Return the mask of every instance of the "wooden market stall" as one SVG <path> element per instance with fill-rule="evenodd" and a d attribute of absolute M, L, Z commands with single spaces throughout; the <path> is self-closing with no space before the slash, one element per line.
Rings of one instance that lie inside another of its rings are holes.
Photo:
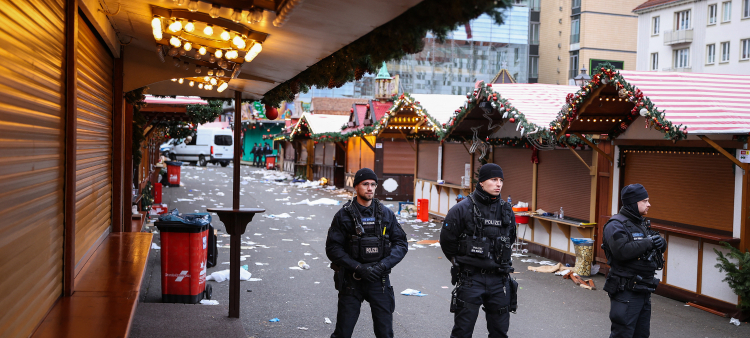
<path fill-rule="evenodd" d="M 594 74 L 593 79 L 570 99 L 553 126 L 558 135 L 587 133 L 606 136 L 608 140 L 599 142 L 593 157 L 592 181 L 593 215 L 596 220 L 596 248 L 601 242 L 604 224 L 620 208 L 619 192 L 627 184 L 642 183 L 648 191 L 652 206 L 646 216 L 667 241 L 665 269 L 656 273 L 661 280 L 657 293 L 681 300 L 693 302 L 732 315 L 737 315 L 738 297 L 723 280 L 725 276 L 714 266 L 717 262 L 715 250 L 726 252 L 718 243 L 725 242 L 747 251 L 750 232 L 747 222 L 748 165 L 738 160 L 740 149 L 747 149 L 747 135 L 750 130 L 750 119 L 745 112 L 750 99 L 736 95 L 750 90 L 750 77 L 746 76 L 620 71 L 602 68 Z M 600 249 L 596 258 L 602 264 L 606 261 Z M 558 175 L 570 176 L 561 171 Z"/>
<path fill-rule="evenodd" d="M 291 158 L 291 150 L 294 149 L 295 166 L 294 175 L 303 177 L 308 180 L 319 180 L 325 177 L 329 184 L 343 186 L 344 180 L 344 174 L 345 153 L 342 146 L 337 146 L 335 142 L 326 142 L 326 138 L 333 134 L 340 133 L 341 127 L 348 121 L 348 116 L 342 115 L 329 115 L 304 113 L 285 139 L 291 144 L 284 144 L 284 156 Z"/>

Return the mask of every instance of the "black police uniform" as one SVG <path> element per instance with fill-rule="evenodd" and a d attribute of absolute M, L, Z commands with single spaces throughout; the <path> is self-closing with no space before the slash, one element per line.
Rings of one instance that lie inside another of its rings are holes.
<path fill-rule="evenodd" d="M 331 337 L 351 337 L 359 315 L 362 301 L 366 300 L 370 305 L 373 319 L 375 337 L 393 337 L 392 316 L 395 306 L 394 294 L 388 275 L 391 269 L 403 259 L 408 250 L 406 236 L 392 211 L 381 204 L 378 200 L 374 198 L 370 207 L 365 207 L 356 202 L 356 198 L 348 202 L 335 215 L 328 232 L 326 243 L 326 253 L 335 272 L 334 279 L 336 288 L 339 292 L 336 328 Z M 383 273 L 372 282 L 357 273 L 382 262 Z"/>
<path fill-rule="evenodd" d="M 650 333 L 651 301 L 651 294 L 659 284 L 659 279 L 654 277 L 656 269 L 660 269 L 655 259 L 647 257 L 655 250 L 655 245 L 650 236 L 650 230 L 644 218 L 637 214 L 637 210 L 633 210 L 623 207 L 618 214 L 613 216 L 604 227 L 603 247 L 611 267 L 603 289 L 608 292 L 611 303 L 611 307 L 609 316 L 611 321 L 611 331 L 610 338 L 631 338 L 649 337 Z M 655 253 L 661 255 L 660 250 Z"/>
<path fill-rule="evenodd" d="M 515 312 L 517 306 L 516 295 L 518 284 L 508 275 L 513 271 L 511 259 L 512 245 L 516 239 L 516 229 L 515 218 L 510 204 L 502 200 L 500 196 L 494 197 L 488 194 L 477 183 L 477 189 L 466 198 L 450 209 L 445 219 L 440 238 L 441 247 L 446 257 L 456 263 L 451 271 L 453 276 L 452 283 L 456 285 L 451 302 L 451 312 L 455 313 L 451 337 L 471 337 L 481 304 L 485 312 L 489 337 L 506 337 L 509 326 L 509 312 Z"/>
<path fill-rule="evenodd" d="M 259 161 L 258 160 L 259 154 L 258 156 L 259 148 L 256 143 L 256 145 L 252 148 L 251 153 L 253 156 L 253 166 L 257 166 Z"/>

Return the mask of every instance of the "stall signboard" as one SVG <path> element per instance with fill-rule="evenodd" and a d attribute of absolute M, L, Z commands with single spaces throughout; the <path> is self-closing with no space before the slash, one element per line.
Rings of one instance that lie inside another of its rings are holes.
<path fill-rule="evenodd" d="M 738 158 L 740 162 L 745 163 L 750 163 L 750 150 L 739 150 L 739 154 Z"/>

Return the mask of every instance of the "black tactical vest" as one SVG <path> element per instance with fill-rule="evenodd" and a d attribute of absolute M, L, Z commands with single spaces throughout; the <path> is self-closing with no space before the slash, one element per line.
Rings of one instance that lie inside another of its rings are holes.
<path fill-rule="evenodd" d="M 344 208 L 352 220 L 355 232 L 349 239 L 349 245 L 347 245 L 347 253 L 355 260 L 361 263 L 370 263 L 377 262 L 389 255 L 391 250 L 389 236 L 386 230 L 383 226 L 383 215 L 382 206 L 377 199 L 373 199 L 374 217 L 363 217 L 357 208 L 354 204 L 354 200 L 347 202 Z"/>
<path fill-rule="evenodd" d="M 616 275 L 629 278 L 635 275 L 648 276 L 652 276 L 657 268 L 656 264 L 642 257 L 637 258 L 625 261 L 617 260 L 612 257 L 612 253 L 605 237 L 602 246 L 609 264 Z M 629 218 L 621 214 L 617 214 L 612 216 L 603 229 L 607 227 L 611 222 L 616 220 L 622 223 L 629 237 L 629 241 L 636 241 L 645 240 L 648 236 L 648 230 L 643 226 L 634 222 Z"/>
<path fill-rule="evenodd" d="M 469 194 L 470 204 L 469 212 L 464 215 L 463 223 L 467 225 L 459 241 L 459 256 L 464 256 L 493 261 L 502 268 L 509 268 L 511 264 L 512 245 L 515 240 L 515 228 L 514 215 L 509 204 L 502 200 L 490 206 L 489 215 L 483 215 L 477 206 L 473 196 Z"/>

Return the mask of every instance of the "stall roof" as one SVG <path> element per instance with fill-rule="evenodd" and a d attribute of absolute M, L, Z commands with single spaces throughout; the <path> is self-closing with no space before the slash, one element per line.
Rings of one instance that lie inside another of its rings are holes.
<path fill-rule="evenodd" d="M 316 114 L 304 113 L 301 119 L 306 120 L 310 127 L 312 134 L 318 134 L 334 132 L 341 132 L 341 127 L 348 122 L 350 116 L 344 115 L 332 115 Z"/>
<path fill-rule="evenodd" d="M 456 107 L 462 106 L 465 102 L 467 100 L 465 95 L 455 95 L 433 94 L 410 94 L 424 108 L 427 113 L 441 124 L 448 122 L 455 112 Z"/>
<path fill-rule="evenodd" d="M 575 93 L 579 88 L 575 86 L 543 84 L 508 83 L 504 84 L 493 84 L 492 89 L 510 102 L 520 113 L 524 115 L 527 121 L 535 124 L 543 128 L 549 128 L 549 123 L 555 119 L 562 106 L 566 103 L 566 96 L 570 93 Z"/>
<path fill-rule="evenodd" d="M 341 132 L 346 133 L 364 128 L 363 122 L 365 120 L 368 109 L 368 104 L 364 103 L 354 103 L 352 107 L 354 111 L 350 113 L 350 116 L 347 122 L 354 122 L 354 127 L 348 127 Z"/>
<path fill-rule="evenodd" d="M 697 73 L 652 72 L 636 71 L 619 71 L 625 80 L 642 91 L 644 95 L 650 99 L 658 109 L 665 112 L 665 118 L 676 125 L 685 124 L 689 133 L 724 134 L 750 133 L 750 76 L 746 75 L 705 74 Z"/>

